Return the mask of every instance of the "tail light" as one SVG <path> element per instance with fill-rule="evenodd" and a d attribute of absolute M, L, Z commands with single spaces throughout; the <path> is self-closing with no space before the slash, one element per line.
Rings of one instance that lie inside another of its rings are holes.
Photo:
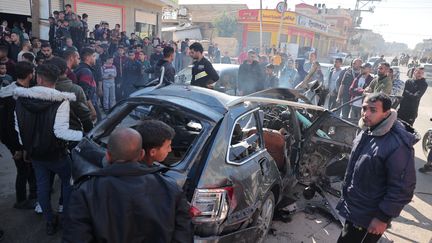
<path fill-rule="evenodd" d="M 192 204 L 190 211 L 194 223 L 222 222 L 227 216 L 229 208 L 229 201 L 231 201 L 233 196 L 233 187 L 227 187 L 220 189 L 196 189 L 193 197 Z"/>

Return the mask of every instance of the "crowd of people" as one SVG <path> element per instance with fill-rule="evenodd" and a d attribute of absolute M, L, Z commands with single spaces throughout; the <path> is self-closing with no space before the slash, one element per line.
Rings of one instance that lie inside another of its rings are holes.
<path fill-rule="evenodd" d="M 16 201 L 13 207 L 17 209 L 34 209 L 36 213 L 43 214 L 46 221 L 46 234 L 51 235 L 56 234 L 61 222 L 73 230 L 64 232 L 65 242 L 77 242 L 78 238 L 87 240 L 87 234 L 78 234 L 74 229 L 79 219 L 75 217 L 68 217 L 69 201 L 72 200 L 70 208 L 75 216 L 82 212 L 77 192 L 72 194 L 71 175 L 71 159 L 70 152 L 82 138 L 87 133 L 102 119 L 103 115 L 119 101 L 154 79 L 162 79 L 164 86 L 173 83 L 176 72 L 194 63 L 192 70 L 192 85 L 207 87 L 219 79 L 218 74 L 204 55 L 204 48 L 199 42 L 192 43 L 187 39 L 180 42 L 162 41 L 158 37 L 141 39 L 133 33 L 129 36 L 117 25 L 112 30 L 104 20 L 91 31 L 87 23 L 89 16 L 85 14 L 79 16 L 72 12 L 71 7 L 68 3 L 63 11 L 55 11 L 50 19 L 49 40 L 44 40 L 24 34 L 23 30 L 14 25 L 13 29 L 8 28 L 8 22 L 3 20 L 0 32 L 0 138 L 12 155 L 17 169 L 16 184 Z M 177 185 L 160 176 L 157 170 L 137 168 L 136 164 L 126 163 L 147 161 L 150 168 L 152 162 L 163 160 L 170 150 L 173 130 L 162 123 L 155 122 L 147 125 L 162 134 L 151 134 L 152 138 L 147 138 L 148 128 L 139 129 L 141 135 L 127 130 L 114 132 L 108 146 L 107 158 L 113 165 L 113 173 L 121 167 L 142 178 L 144 183 L 158 191 L 165 190 L 167 195 L 160 199 L 172 209 L 155 216 L 147 218 L 151 221 L 164 219 L 159 224 L 148 228 L 145 234 L 156 242 L 191 242 L 192 236 L 191 220 L 189 216 L 186 200 Z M 58 208 L 55 213 L 50 202 L 56 173 L 61 181 L 61 195 L 58 201 Z M 152 233 L 162 230 L 166 233 L 162 240 Z M 100 238 L 110 237 L 111 232 L 101 232 Z M 138 204 L 147 205 L 149 201 L 144 196 Z M 125 139 L 132 144 L 124 144 L 125 134 L 132 137 Z M 106 222 L 107 225 L 114 227 L 114 222 Z M 142 149 L 138 150 L 132 147 L 142 145 Z M 153 175 L 154 179 L 148 179 L 147 173 Z M 129 177 L 128 173 L 117 176 Z M 161 184 L 155 187 L 154 180 Z M 60 221 L 57 213 L 63 216 Z"/>
<path fill-rule="evenodd" d="M 129 96 L 141 86 L 159 78 L 164 85 L 173 84 L 177 72 L 193 63 L 191 85 L 212 89 L 219 76 L 212 63 L 232 63 L 231 58 L 226 51 L 223 56 L 216 43 L 209 46 L 207 59 L 202 45 L 198 42 L 192 43 L 187 39 L 178 42 L 161 40 L 157 37 L 140 39 L 135 33 L 127 35 L 117 23 L 112 30 L 107 22 L 102 21 L 91 30 L 87 23 L 89 17 L 86 13 L 81 16 L 74 13 L 68 3 L 63 11 L 55 11 L 50 19 L 49 40 L 44 41 L 30 35 L 16 23 L 11 30 L 3 20 L 0 33 L 0 138 L 11 153 L 17 169 L 16 186 L 16 203 L 12 206 L 17 209 L 32 209 L 44 215 L 47 235 L 53 235 L 58 231 L 59 217 L 53 212 L 50 200 L 55 174 L 61 179 L 61 192 L 58 211 L 64 216 L 62 221 L 65 225 L 64 242 L 103 241 L 116 238 L 120 242 L 134 241 L 137 235 L 144 234 L 150 242 L 192 242 L 193 231 L 186 200 L 180 188 L 161 174 L 158 168 L 153 167 L 153 161 L 163 161 L 170 150 L 170 143 L 174 135 L 173 129 L 161 122 L 153 121 L 136 129 L 117 129 L 110 136 L 106 155 L 109 165 L 81 185 L 78 190 L 73 190 L 70 181 L 71 150 L 117 102 Z M 405 150 L 398 150 L 397 156 L 407 156 L 407 161 L 411 161 L 413 138 L 407 134 L 397 118 L 412 126 L 417 118 L 419 103 L 427 88 L 423 69 L 419 67 L 414 68 L 410 79 L 405 82 L 400 80 L 398 71 L 382 59 L 376 66 L 377 74 L 374 78 L 374 66 L 355 58 L 347 69 L 342 69 L 342 59 L 336 58 L 328 76 L 324 77 L 316 53 L 311 52 L 307 61 L 296 60 L 288 54 L 272 49 L 264 55 L 259 56 L 256 50 L 242 51 L 238 58 L 239 68 L 235 94 L 246 95 L 269 88 L 313 89 L 319 99 L 316 104 L 332 109 L 346 103 L 338 113 L 342 118 L 363 121 L 362 128 L 366 127 L 355 147 L 359 154 L 372 149 L 366 141 L 374 138 L 373 129 L 379 128 L 386 137 L 381 143 L 390 144 L 395 151 L 398 144 L 392 144 L 395 135 L 388 132 L 394 127 L 405 140 Z M 385 229 L 382 223 L 397 215 L 410 196 L 410 190 L 403 194 L 404 201 L 388 211 L 384 209 L 378 212 L 375 218 L 366 218 L 361 215 L 363 211 L 352 206 L 350 198 L 360 199 L 361 195 L 349 193 L 348 185 L 359 178 L 347 182 L 343 190 L 343 200 L 340 209 L 349 220 L 345 225 L 340 242 L 350 242 L 370 226 L 374 235 L 381 235 Z M 122 220 L 117 221 L 110 218 L 110 208 L 98 203 L 109 197 L 111 191 L 141 195 L 149 192 L 148 188 L 161 197 L 158 201 L 164 201 L 165 210 L 157 215 L 150 213 L 154 201 L 138 196 L 130 201 L 113 201 L 113 205 L 126 210 L 128 202 L 143 206 L 139 209 L 143 217 L 136 221 L 149 226 L 144 232 L 139 232 L 138 228 L 121 224 L 130 220 L 126 211 Z M 88 211 L 107 219 L 100 227 L 93 224 Z M 350 159 L 348 175 L 359 168 L 354 167 L 357 160 L 364 159 L 358 156 Z M 410 170 L 410 176 L 405 182 L 407 188 L 412 188 L 412 174 Z M 309 83 L 318 79 L 319 87 L 309 87 Z M 390 172 L 403 173 L 395 167 Z M 107 189 L 110 184 L 121 186 Z M 390 154 L 389 150 L 384 152 L 384 157 Z M 165 189 L 166 197 L 159 192 Z M 422 170 L 431 171 L 431 166 Z M 368 225 L 372 219 L 374 226 Z M 136 188 L 137 183 L 144 185 Z M 161 233 L 156 237 L 153 232 Z M 371 243 L 377 237 L 371 237 Z M 398 111 L 390 109 L 398 107 Z"/>

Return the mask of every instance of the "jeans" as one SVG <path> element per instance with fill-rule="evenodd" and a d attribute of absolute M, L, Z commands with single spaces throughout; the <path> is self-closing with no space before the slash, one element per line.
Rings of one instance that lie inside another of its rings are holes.
<path fill-rule="evenodd" d="M 36 185 L 36 180 L 34 170 L 31 163 L 26 162 L 22 159 L 18 159 L 20 160 L 15 160 L 15 165 L 17 169 L 17 173 L 15 185 L 16 193 L 16 202 L 21 202 L 26 200 L 27 198 L 27 183 L 29 186 L 29 194 L 28 199 L 36 199 L 37 196 L 36 191 L 37 190 Z"/>
<path fill-rule="evenodd" d="M 62 182 L 63 199 L 64 213 L 67 213 L 68 202 L 72 188 L 70 183 L 71 175 L 71 160 L 69 155 L 65 154 L 56 160 L 50 161 L 42 161 L 34 160 L 32 161 L 36 176 L 37 188 L 37 195 L 38 201 L 43 211 L 43 214 L 47 222 L 52 222 L 53 218 L 53 214 L 51 206 L 50 197 L 51 188 L 50 181 L 50 176 L 51 172 L 56 173 L 60 178 Z"/>
<path fill-rule="evenodd" d="M 346 221 L 338 240 L 337 243 L 374 243 L 378 241 L 381 237 L 381 235 L 377 235 L 368 233 L 367 229 L 355 226 L 354 224 L 348 221 Z"/>
<path fill-rule="evenodd" d="M 113 80 L 104 80 L 103 83 L 103 108 L 106 110 L 108 110 L 114 106 L 116 101 L 115 92 L 115 81 Z"/>

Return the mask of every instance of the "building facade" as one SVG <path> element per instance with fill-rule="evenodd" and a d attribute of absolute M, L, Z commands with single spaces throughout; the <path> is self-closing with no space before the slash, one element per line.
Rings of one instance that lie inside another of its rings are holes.
<path fill-rule="evenodd" d="M 161 36 L 162 18 L 162 8 L 168 6 L 177 6 L 176 0 L 78 0 L 40 0 L 36 1 L 22 0 L 4 0 L 0 5 L 0 12 L 13 16 L 21 16 L 31 21 L 33 36 L 38 36 L 43 39 L 48 39 L 49 24 L 48 19 L 52 14 L 53 11 L 59 11 L 64 10 L 64 4 L 71 4 L 73 11 L 79 15 L 88 14 L 89 29 L 92 31 L 95 24 L 99 24 L 102 20 L 110 24 L 110 28 L 114 28 L 115 24 L 120 24 L 122 30 L 128 33 L 138 33 L 141 37 L 150 36 Z"/>
<path fill-rule="evenodd" d="M 276 10 L 262 10 L 262 15 L 263 43 L 264 47 L 271 47 L 281 45 L 288 43 L 298 44 L 300 48 L 305 47 L 310 47 L 316 49 L 319 56 L 325 57 L 330 53 L 346 50 L 348 38 L 348 28 L 352 23 L 349 16 L 329 13 L 325 14 L 321 13 L 317 7 L 305 4 L 297 4 L 295 12 L 291 11 L 286 11 L 283 16 L 281 34 L 279 38 L 279 28 L 281 20 L 281 14 Z M 260 26 L 261 14 L 259 9 L 245 9 L 238 12 L 238 20 L 242 25 L 242 37 L 241 44 L 243 48 L 259 48 L 260 36 Z"/>

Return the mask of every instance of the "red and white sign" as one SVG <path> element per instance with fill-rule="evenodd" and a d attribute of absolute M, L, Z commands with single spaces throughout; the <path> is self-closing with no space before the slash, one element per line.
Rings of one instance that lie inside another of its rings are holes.
<path fill-rule="evenodd" d="M 259 21 L 259 10 L 252 10 L 247 9 L 243 10 L 240 10 L 239 13 L 238 17 L 238 21 L 251 22 L 255 22 Z"/>

